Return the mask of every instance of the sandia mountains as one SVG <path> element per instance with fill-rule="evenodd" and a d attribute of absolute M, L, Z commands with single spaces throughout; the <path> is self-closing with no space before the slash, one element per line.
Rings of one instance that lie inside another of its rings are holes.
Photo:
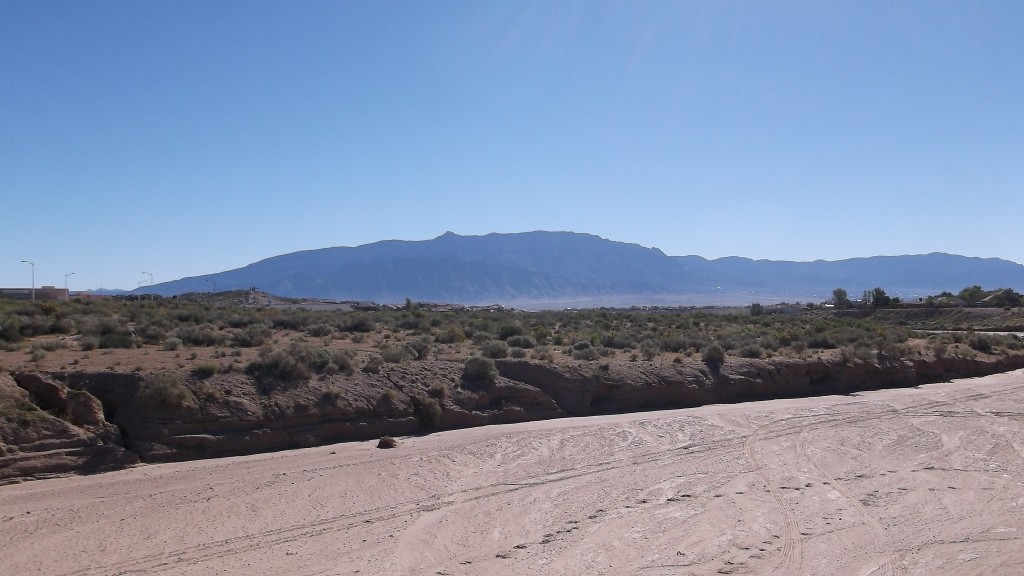
<path fill-rule="evenodd" d="M 965 257 L 940 253 L 905 256 L 880 256 L 833 261 L 791 262 L 728 257 L 710 260 L 697 256 L 668 256 L 658 249 L 604 239 L 588 233 L 538 232 L 462 236 L 449 232 L 428 241 L 383 241 L 360 246 L 317 249 L 276 256 L 233 270 L 167 282 L 141 289 L 166 296 L 210 290 L 214 282 L 219 290 L 254 287 L 280 296 L 399 303 L 408 298 L 419 301 L 535 307 L 722 304 L 743 304 L 759 301 L 821 301 L 830 297 L 833 288 L 844 287 L 853 298 L 878 285 L 894 296 L 910 299 L 977 284 L 989 289 L 1000 287 L 1024 289 L 1024 265 L 1001 259 Z"/>

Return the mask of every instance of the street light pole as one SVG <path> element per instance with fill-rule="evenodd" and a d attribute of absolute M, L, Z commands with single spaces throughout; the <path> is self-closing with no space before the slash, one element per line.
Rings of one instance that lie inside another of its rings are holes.
<path fill-rule="evenodd" d="M 21 262 L 30 264 L 32 268 L 32 279 L 31 294 L 31 298 L 33 302 L 35 301 L 34 278 L 34 269 L 35 265 L 33 262 L 26 260 L 22 260 Z"/>
<path fill-rule="evenodd" d="M 73 272 L 65 275 L 65 301 L 69 300 L 68 281 L 68 277 L 72 275 L 77 275 L 75 274 L 77 273 Z"/>
<path fill-rule="evenodd" d="M 145 275 L 148 275 L 150 278 L 150 282 L 151 292 L 150 297 L 151 295 L 151 302 L 153 299 L 152 289 L 153 283 L 153 276 L 151 273 L 147 272 L 141 272 Z"/>

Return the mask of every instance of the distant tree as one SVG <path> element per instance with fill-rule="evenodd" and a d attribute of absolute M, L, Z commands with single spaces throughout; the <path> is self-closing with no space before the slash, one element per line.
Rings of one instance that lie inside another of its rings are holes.
<path fill-rule="evenodd" d="M 750 312 L 751 316 L 761 316 L 764 312 L 763 305 L 759 303 L 754 303 L 750 305 Z"/>
<path fill-rule="evenodd" d="M 849 307 L 850 303 L 847 291 L 842 288 L 835 288 L 832 293 L 832 303 L 838 308 L 845 308 Z"/>
<path fill-rule="evenodd" d="M 984 298 L 985 292 L 980 286 L 976 285 L 962 289 L 957 296 L 969 305 L 975 304 L 979 302 Z"/>
<path fill-rule="evenodd" d="M 873 307 L 878 308 L 889 306 L 892 302 L 892 300 L 881 287 L 875 287 L 870 293 L 870 301 Z"/>

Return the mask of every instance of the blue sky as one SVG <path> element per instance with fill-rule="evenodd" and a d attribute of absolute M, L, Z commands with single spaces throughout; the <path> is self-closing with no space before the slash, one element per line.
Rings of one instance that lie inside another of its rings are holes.
<path fill-rule="evenodd" d="M 941 252 L 1024 261 L 1021 207 L 1024 155 L 1024 2 L 549 2 L 257 2 L 58 2 L 7 0 L 0 4 L 0 286 L 27 286 L 34 260 L 37 284 L 61 285 L 71 271 L 71 288 L 135 288 L 152 272 L 157 282 L 237 268 L 267 257 L 305 249 L 357 245 L 385 239 L 423 240 L 440 235 L 565 229 L 660 248 L 668 254 L 806 260 Z"/>

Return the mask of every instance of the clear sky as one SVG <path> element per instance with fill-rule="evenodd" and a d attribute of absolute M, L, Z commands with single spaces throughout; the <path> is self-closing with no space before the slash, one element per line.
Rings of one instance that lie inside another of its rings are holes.
<path fill-rule="evenodd" d="M 1024 261 L 1021 201 L 1024 188 L 1024 2 L 897 2 L 569 1 L 178 2 L 1 0 L 0 22 L 0 287 L 28 286 L 33 260 L 38 284 L 62 285 L 69 272 L 71 288 L 135 288 L 152 273 L 157 282 L 237 268 L 263 258 L 304 249 L 357 245 L 385 239 L 423 240 L 441 235 L 564 229 L 663 249 L 667 254 L 805 260 L 942 252 Z"/>

